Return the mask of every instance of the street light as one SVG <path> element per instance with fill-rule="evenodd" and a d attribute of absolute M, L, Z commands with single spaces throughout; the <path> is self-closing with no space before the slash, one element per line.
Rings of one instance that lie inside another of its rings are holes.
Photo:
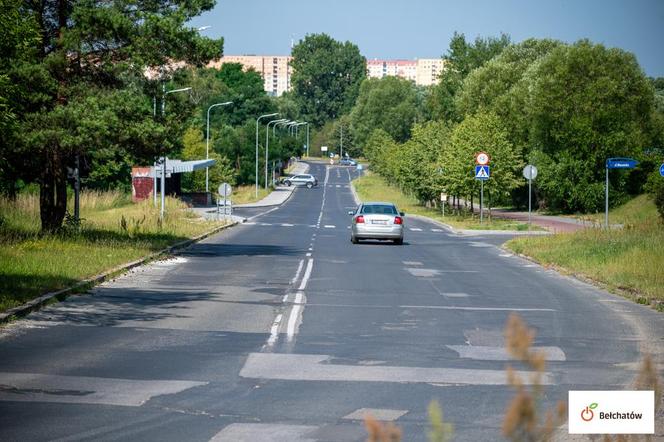
<path fill-rule="evenodd" d="M 160 219 L 164 220 L 163 219 L 165 203 L 165 181 L 166 159 L 164 156 L 161 162 L 162 167 L 161 180 L 161 198 Z M 162 83 L 162 103 L 161 110 L 162 118 L 165 114 L 165 99 L 166 95 L 173 93 L 189 91 L 191 87 L 182 88 L 168 91 L 165 90 L 165 84 Z M 157 198 L 156 194 L 157 188 L 157 175 L 156 171 L 157 165 L 156 161 L 154 166 L 155 174 L 154 172 L 153 191 L 153 197 L 154 205 L 157 206 Z M 156 104 L 154 107 L 154 111 L 156 114 Z"/>
<path fill-rule="evenodd" d="M 293 136 L 293 127 L 299 122 L 295 121 L 293 121 L 286 125 L 289 131 L 289 135 Z"/>
<path fill-rule="evenodd" d="M 272 114 L 267 114 L 259 116 L 256 120 L 256 150 L 255 154 L 256 158 L 255 169 L 255 195 L 258 199 L 258 150 L 259 146 L 258 141 L 258 129 L 259 121 L 264 118 L 275 116 L 280 114 L 278 113 L 270 113 Z"/>
<path fill-rule="evenodd" d="M 265 157 L 265 189 L 269 188 L 268 187 L 268 173 L 269 151 L 269 125 L 273 123 L 278 123 L 287 121 L 287 119 L 279 119 L 277 120 L 273 120 L 269 121 L 266 125 L 266 134 Z"/>
<path fill-rule="evenodd" d="M 273 127 L 273 135 L 274 137 L 276 135 L 276 131 L 275 133 L 277 127 L 283 125 L 285 126 L 292 122 L 291 121 L 286 119 L 282 122 L 279 122 L 274 124 Z"/>
<path fill-rule="evenodd" d="M 229 105 L 233 103 L 232 101 L 227 101 L 229 102 L 217 103 L 212 105 L 208 107 L 207 114 L 207 124 L 206 147 L 206 160 L 209 159 L 209 149 L 210 127 L 210 112 L 212 108 L 220 106 L 224 106 Z M 209 167 L 206 167 L 206 194 L 209 193 Z"/>
<path fill-rule="evenodd" d="M 306 122 L 299 122 L 294 125 L 295 135 L 296 139 L 298 136 L 299 130 L 299 126 L 307 124 Z"/>

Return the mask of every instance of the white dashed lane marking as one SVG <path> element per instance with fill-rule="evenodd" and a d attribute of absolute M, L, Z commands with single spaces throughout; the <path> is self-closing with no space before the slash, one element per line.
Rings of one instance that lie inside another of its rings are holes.
<path fill-rule="evenodd" d="M 422 230 L 421 228 L 411 228 L 408 230 L 419 232 L 423 231 Z"/>

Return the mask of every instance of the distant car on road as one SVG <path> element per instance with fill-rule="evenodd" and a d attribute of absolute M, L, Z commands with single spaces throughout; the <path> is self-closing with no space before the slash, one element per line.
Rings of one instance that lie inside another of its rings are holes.
<path fill-rule="evenodd" d="M 404 231 L 404 220 L 405 214 L 398 211 L 397 207 L 393 204 L 388 202 L 369 202 L 360 204 L 356 210 L 348 212 L 352 216 L 351 233 L 351 243 L 356 244 L 363 239 L 391 240 L 396 244 L 403 245 Z"/>
<path fill-rule="evenodd" d="M 354 160 L 350 158 L 343 158 L 339 161 L 339 165 L 348 166 L 356 166 L 357 164 L 358 163 Z"/>
<path fill-rule="evenodd" d="M 311 188 L 318 185 L 318 181 L 313 175 L 307 174 L 301 174 L 285 178 L 283 182 L 287 187 L 292 185 L 297 186 L 306 186 L 307 188 Z"/>

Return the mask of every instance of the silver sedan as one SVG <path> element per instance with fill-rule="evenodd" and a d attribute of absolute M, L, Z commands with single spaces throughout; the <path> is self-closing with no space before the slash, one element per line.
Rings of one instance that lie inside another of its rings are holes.
<path fill-rule="evenodd" d="M 360 204 L 355 211 L 350 211 L 348 214 L 353 216 L 351 227 L 351 242 L 356 244 L 362 239 L 392 240 L 396 244 L 403 244 L 404 232 L 404 212 L 399 212 L 394 204 L 387 202 L 368 202 Z"/>

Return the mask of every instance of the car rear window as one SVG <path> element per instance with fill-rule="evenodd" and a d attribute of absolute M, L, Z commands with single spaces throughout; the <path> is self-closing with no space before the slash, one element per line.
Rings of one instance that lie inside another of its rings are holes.
<path fill-rule="evenodd" d="M 361 213 L 366 214 L 377 214 L 396 215 L 397 211 L 395 207 L 391 205 L 364 205 L 362 209 Z"/>

